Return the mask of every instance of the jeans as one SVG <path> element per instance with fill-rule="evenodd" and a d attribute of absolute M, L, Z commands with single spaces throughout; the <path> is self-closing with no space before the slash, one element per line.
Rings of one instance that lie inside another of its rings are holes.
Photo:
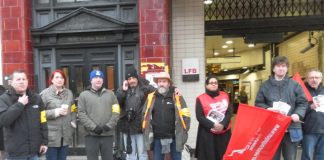
<path fill-rule="evenodd" d="M 139 160 L 147 160 L 148 158 L 147 151 L 145 149 L 144 143 L 144 139 L 143 134 L 137 134 L 133 135 L 130 135 L 131 138 L 132 152 L 131 154 L 127 154 L 126 160 L 137 160 L 137 156 Z M 125 147 L 127 146 L 127 134 L 123 134 Z"/>
<path fill-rule="evenodd" d="M 297 148 L 298 142 L 291 142 L 291 141 L 289 133 L 285 133 L 285 134 L 273 158 L 273 160 L 280 160 L 281 155 L 281 151 L 285 160 L 296 160 L 297 150 Z"/>
<path fill-rule="evenodd" d="M 48 147 L 48 149 L 46 153 L 46 160 L 66 160 L 68 149 L 68 145 L 60 147 Z"/>
<path fill-rule="evenodd" d="M 33 156 L 26 158 L 18 158 L 8 157 L 4 160 L 39 160 L 38 156 L 36 155 L 34 156 Z"/>
<path fill-rule="evenodd" d="M 165 153 L 164 155 L 161 150 L 162 150 L 161 142 L 159 138 L 154 138 L 153 147 L 154 160 L 164 160 Z M 181 160 L 181 152 L 176 151 L 176 143 L 174 138 L 170 146 L 170 149 L 172 160 Z"/>
<path fill-rule="evenodd" d="M 323 133 L 321 134 L 304 134 L 303 143 L 303 149 L 302 156 L 302 160 L 324 160 L 324 135 Z"/>

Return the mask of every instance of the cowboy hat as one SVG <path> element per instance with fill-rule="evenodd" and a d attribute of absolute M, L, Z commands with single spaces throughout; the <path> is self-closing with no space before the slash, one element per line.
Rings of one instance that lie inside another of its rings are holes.
<path fill-rule="evenodd" d="M 158 75 L 153 78 L 154 82 L 157 83 L 158 81 L 158 79 L 168 79 L 171 84 L 172 82 L 172 81 L 170 77 L 170 74 L 166 72 L 160 72 Z"/>

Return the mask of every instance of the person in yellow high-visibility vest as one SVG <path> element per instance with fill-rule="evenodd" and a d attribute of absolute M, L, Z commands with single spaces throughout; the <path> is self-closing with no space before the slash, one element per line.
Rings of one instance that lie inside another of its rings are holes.
<path fill-rule="evenodd" d="M 188 132 L 190 125 L 190 113 L 184 100 L 182 96 L 176 95 L 169 74 L 165 72 L 162 72 L 153 80 L 157 83 L 158 87 L 156 91 L 149 94 L 147 99 L 144 105 L 144 116 L 142 126 L 144 134 L 144 138 L 145 146 L 147 150 L 153 150 L 154 160 L 163 160 L 165 154 L 170 152 L 173 160 L 181 160 L 181 152 L 183 149 L 188 137 Z"/>

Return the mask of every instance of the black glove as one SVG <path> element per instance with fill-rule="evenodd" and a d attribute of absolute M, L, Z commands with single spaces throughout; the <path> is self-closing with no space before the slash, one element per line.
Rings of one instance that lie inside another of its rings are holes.
<path fill-rule="evenodd" d="M 100 126 L 96 126 L 96 128 L 92 131 L 99 135 L 103 132 L 103 130 Z"/>
<path fill-rule="evenodd" d="M 106 125 L 103 125 L 101 128 L 104 130 L 102 131 L 108 131 L 112 129 Z"/>

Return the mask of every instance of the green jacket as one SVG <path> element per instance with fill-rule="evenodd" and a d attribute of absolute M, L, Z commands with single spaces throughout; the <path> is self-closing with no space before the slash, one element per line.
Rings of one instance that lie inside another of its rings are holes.
<path fill-rule="evenodd" d="M 176 119 L 175 124 L 175 134 L 176 146 L 176 150 L 180 152 L 184 149 L 184 145 L 186 142 L 188 138 L 188 133 L 190 126 L 190 113 L 184 100 L 182 96 L 174 96 L 175 111 L 175 115 Z M 154 107 L 155 97 L 154 92 L 149 94 L 147 99 L 144 105 L 143 114 L 144 115 L 142 127 L 143 128 L 144 138 L 145 147 L 147 150 L 151 150 L 151 144 L 153 143 L 154 137 L 151 121 L 152 119 L 152 111 Z"/>
<path fill-rule="evenodd" d="M 113 92 L 107 89 L 103 88 L 100 92 L 95 92 L 89 89 L 82 92 L 79 97 L 78 102 L 78 115 L 80 122 L 84 127 L 87 132 L 87 135 L 92 135 L 99 136 L 92 131 L 97 127 L 97 125 L 101 126 L 106 125 L 111 129 L 109 131 L 103 132 L 100 136 L 110 136 L 114 135 L 114 128 L 116 125 L 119 118 L 120 108 L 116 97 Z"/>
<path fill-rule="evenodd" d="M 63 146 L 72 144 L 72 138 L 74 130 L 74 129 L 71 124 L 72 121 L 75 121 L 76 117 L 76 113 L 71 113 L 71 107 L 74 103 L 73 96 L 71 90 L 65 88 L 60 95 L 56 94 L 56 90 L 51 86 L 50 87 L 43 90 L 40 94 L 45 106 L 46 114 L 48 129 L 48 147 L 61 147 L 61 138 L 63 138 Z M 60 108 L 62 104 L 67 104 L 69 107 L 69 112 L 68 114 L 64 116 L 60 116 L 56 117 L 55 114 L 55 110 L 56 108 Z"/>

